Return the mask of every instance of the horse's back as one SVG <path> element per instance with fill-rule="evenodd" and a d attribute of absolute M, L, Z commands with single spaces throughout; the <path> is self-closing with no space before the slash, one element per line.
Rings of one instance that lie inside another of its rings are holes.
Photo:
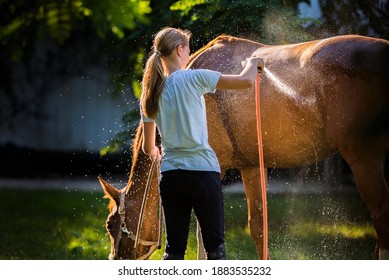
<path fill-rule="evenodd" d="M 320 40 L 315 44 L 310 52 L 310 55 L 305 57 L 305 59 L 310 59 L 313 63 L 326 62 L 329 67 L 333 66 L 340 67 L 345 71 L 363 74 L 364 75 L 374 74 L 389 75 L 389 41 L 381 39 L 356 35 L 343 35 Z M 326 70 L 332 70 L 330 68 Z"/>
<path fill-rule="evenodd" d="M 388 74 L 388 41 L 355 35 L 349 35 L 288 45 L 264 45 L 252 41 L 229 37 L 225 37 L 215 41 L 194 60 L 192 66 L 196 68 L 206 68 L 228 73 L 238 73 L 242 70 L 241 61 L 255 53 L 264 58 L 268 72 L 263 73 L 261 79 L 261 87 L 265 156 L 265 164 L 280 167 L 291 167 L 316 162 L 335 152 L 339 141 L 353 125 L 353 121 L 360 121 L 360 115 L 369 114 L 387 104 L 388 86 L 389 79 Z M 255 108 L 254 89 L 232 92 L 217 91 L 219 93 L 207 97 L 207 111 L 209 122 L 210 141 L 218 155 L 222 165 L 233 167 L 258 164 L 255 127 Z M 275 77 L 281 86 L 275 84 Z M 270 72 L 275 75 L 271 80 Z"/>

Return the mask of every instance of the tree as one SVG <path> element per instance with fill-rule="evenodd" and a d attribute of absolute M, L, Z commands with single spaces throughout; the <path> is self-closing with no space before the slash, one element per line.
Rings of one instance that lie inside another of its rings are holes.
<path fill-rule="evenodd" d="M 133 77 L 121 76 L 120 84 L 131 84 L 136 96 L 140 97 L 140 81 L 145 60 L 150 49 L 153 34 L 163 26 L 172 26 L 190 30 L 192 34 L 191 49 L 196 50 L 218 35 L 225 34 L 242 37 L 270 44 L 296 42 L 314 38 L 307 35 L 302 26 L 302 21 L 298 18 L 297 5 L 300 1 L 296 0 L 286 1 L 246 0 L 242 1 L 222 0 L 209 1 L 203 0 L 183 0 L 174 2 L 156 1 L 151 3 L 152 12 L 148 15 L 151 21 L 156 23 L 152 25 L 138 25 L 137 34 L 143 34 L 144 44 L 139 47 L 136 52 L 138 59 L 136 64 L 129 64 L 130 60 L 121 60 L 125 63 L 121 65 L 122 72 L 133 73 Z M 123 143 L 127 143 L 129 133 L 121 132 L 102 153 L 117 150 Z M 128 124 L 135 117 L 139 121 L 139 113 L 130 112 L 124 118 Z M 274 20 L 284 27 L 275 32 L 271 25 Z M 139 40 L 131 32 L 125 40 Z"/>
<path fill-rule="evenodd" d="M 357 34 L 389 39 L 389 0 L 366 0 L 358 1 L 338 0 L 334 1 L 322 0 L 318 0 L 322 11 L 322 17 L 321 21 L 315 23 L 312 27 L 312 32 L 318 32 L 322 34 L 322 37 L 345 34 Z"/>
<path fill-rule="evenodd" d="M 108 60 L 109 56 L 116 51 L 117 46 L 107 43 L 124 38 L 127 31 L 133 30 L 140 24 L 148 24 L 149 20 L 147 16 L 151 11 L 148 0 L 117 0 L 114 4 L 110 1 L 88 0 L 65 0 L 61 1 L 51 0 L 47 1 L 43 0 L 28 1 L 18 0 L 5 0 L 0 3 L 0 69 L 3 74 L 0 77 L 0 99 L 2 106 L 0 106 L 0 125 L 12 125 L 12 119 L 22 111 L 29 112 L 36 117 L 41 117 L 36 105 L 44 99 L 53 80 L 61 79 L 82 73 L 84 66 L 96 63 L 96 58 L 100 58 L 99 61 Z M 16 91 L 16 88 L 20 80 L 28 81 L 31 89 L 27 92 Z M 63 63 L 54 64 L 54 57 L 56 61 L 63 59 Z M 73 64 L 68 64 L 70 57 Z M 36 53 L 43 53 L 40 57 Z"/>
<path fill-rule="evenodd" d="M 150 49 L 153 34 L 162 27 L 171 26 L 189 29 L 193 32 L 192 49 L 197 49 L 218 35 L 227 34 L 253 39 L 266 43 L 284 43 L 308 39 L 297 17 L 297 8 L 298 0 L 246 0 L 242 1 L 222 0 L 185 0 L 177 1 L 161 0 L 157 1 L 131 0 L 104 1 L 100 0 L 37 0 L 33 1 L 13 0 L 4 0 L 0 5 L 0 69 L 4 75 L 0 76 L 0 125 L 12 125 L 12 119 L 22 111 L 28 111 L 35 117 L 41 117 L 38 105 L 44 98 L 54 84 L 83 73 L 88 66 L 95 65 L 103 66 L 110 73 L 113 93 L 119 93 L 125 88 L 131 88 L 135 95 L 140 96 L 140 84 L 144 63 Z M 115 149 L 128 142 L 129 134 L 124 132 L 111 145 Z M 20 79 L 29 82 L 29 89 L 24 91 L 15 90 Z M 132 112 L 122 118 L 127 125 L 138 114 Z M 274 31 L 273 21 L 277 22 L 284 27 Z M 38 63 L 40 71 L 36 71 Z M 37 57 L 37 53 L 44 54 Z"/>

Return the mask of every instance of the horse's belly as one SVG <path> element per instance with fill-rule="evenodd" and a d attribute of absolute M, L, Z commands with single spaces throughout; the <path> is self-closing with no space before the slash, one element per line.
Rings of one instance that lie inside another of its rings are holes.
<path fill-rule="evenodd" d="M 336 150 L 327 142 L 321 120 L 316 112 L 303 107 L 299 108 L 285 105 L 279 97 L 274 99 L 265 101 L 265 106 L 262 106 L 262 132 L 264 151 L 264 159 L 266 167 L 292 168 L 317 162 L 331 155 Z M 208 111 L 209 121 L 210 142 L 218 157 L 222 168 L 239 168 L 247 166 L 258 166 L 258 140 L 255 107 L 250 90 L 230 97 L 229 100 L 224 100 L 225 115 L 221 118 L 216 117 L 218 110 L 212 110 Z"/>
<path fill-rule="evenodd" d="M 327 145 L 323 145 L 323 140 L 314 137 L 310 138 L 308 134 L 304 137 L 299 137 L 296 139 L 291 138 L 278 141 L 273 141 L 273 144 L 266 146 L 264 139 L 264 159 L 266 167 L 288 168 L 301 167 L 310 164 L 316 163 L 328 157 L 337 150 Z"/>

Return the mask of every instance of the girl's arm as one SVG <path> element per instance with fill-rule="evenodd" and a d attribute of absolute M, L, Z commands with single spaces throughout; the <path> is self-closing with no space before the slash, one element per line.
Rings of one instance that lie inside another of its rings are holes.
<path fill-rule="evenodd" d="M 217 89 L 222 89 L 226 90 L 233 89 L 243 89 L 253 87 L 255 82 L 255 78 L 258 72 L 258 68 L 263 69 L 264 63 L 262 59 L 258 57 L 250 57 L 241 73 L 237 75 L 221 75 L 218 82 L 216 86 Z"/>
<path fill-rule="evenodd" d="M 156 124 L 153 122 L 142 122 L 143 124 L 143 138 L 142 149 L 144 153 L 150 157 L 152 161 L 155 161 L 160 160 L 161 155 L 159 149 L 156 145 L 155 141 L 156 135 Z"/>

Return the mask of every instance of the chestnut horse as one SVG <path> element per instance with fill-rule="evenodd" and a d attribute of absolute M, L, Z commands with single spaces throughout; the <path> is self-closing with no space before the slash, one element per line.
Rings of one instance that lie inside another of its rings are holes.
<path fill-rule="evenodd" d="M 346 35 L 296 44 L 272 46 L 230 36 L 219 36 L 193 55 L 189 67 L 211 69 L 227 74 L 239 73 L 242 69 L 241 62 L 254 53 L 265 60 L 265 68 L 261 76 L 261 109 L 265 167 L 294 168 L 318 162 L 339 151 L 351 168 L 359 192 L 370 213 L 377 236 L 376 258 L 389 259 L 389 66 L 389 42 L 385 40 L 354 35 Z M 223 171 L 232 168 L 240 170 L 247 200 L 249 226 L 251 235 L 255 242 L 259 258 L 263 258 L 262 249 L 262 214 L 258 156 L 254 89 L 234 91 L 220 91 L 206 96 L 209 140 L 219 159 Z M 126 199 L 127 211 L 136 211 L 132 203 L 136 204 L 130 192 L 138 193 L 138 188 L 144 185 L 150 163 L 138 148 L 126 190 L 129 194 Z M 154 227 L 142 231 L 142 238 L 156 241 L 157 210 L 158 206 L 154 203 L 150 209 L 150 220 L 142 224 L 151 223 Z M 108 219 L 113 247 L 118 229 L 118 215 L 114 209 Z M 114 200 L 111 204 L 118 204 L 118 191 L 102 182 L 105 193 Z M 130 255 L 124 250 L 128 241 L 121 240 L 119 248 L 119 256 L 124 258 Z M 157 200 L 157 187 L 153 186 L 156 195 L 150 196 L 152 203 Z M 128 214 L 128 227 L 136 214 Z M 137 146 L 141 140 L 139 136 L 134 140 Z"/>
<path fill-rule="evenodd" d="M 132 162 L 130 174 L 127 184 L 123 189 L 119 190 L 104 180 L 100 177 L 98 178 L 102 186 L 105 193 L 105 197 L 110 199 L 109 207 L 110 213 L 106 221 L 106 228 L 110 237 L 111 243 L 111 251 L 108 259 L 147 259 L 160 244 L 161 227 L 161 223 L 158 222 L 161 215 L 159 211 L 158 173 L 156 169 L 152 167 L 152 163 L 149 158 L 141 151 L 142 139 L 141 123 L 138 127 L 132 147 Z M 145 211 L 141 211 L 143 207 Z"/>

